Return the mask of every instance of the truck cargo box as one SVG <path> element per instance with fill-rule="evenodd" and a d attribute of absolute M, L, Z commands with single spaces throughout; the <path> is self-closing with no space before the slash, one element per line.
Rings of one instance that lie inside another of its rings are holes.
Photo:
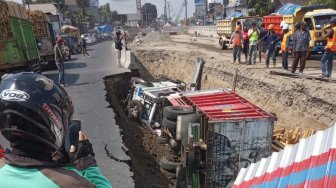
<path fill-rule="evenodd" d="M 194 129 L 193 126 L 197 127 L 197 125 L 189 125 L 188 139 L 185 143 L 184 148 L 188 148 L 187 160 L 195 160 L 186 167 L 189 174 L 187 176 L 189 180 L 194 185 L 198 185 L 201 187 L 213 188 L 222 187 L 231 187 L 240 169 L 245 168 L 251 164 L 260 160 L 261 158 L 270 156 L 272 151 L 272 135 L 274 127 L 274 117 L 232 91 L 225 89 L 217 89 L 215 90 L 204 90 L 184 93 L 181 98 L 169 98 L 169 102 L 178 106 L 192 106 L 196 109 L 196 113 L 202 116 L 200 123 L 199 129 Z M 199 156 L 197 155 L 199 148 L 205 148 L 204 153 Z M 203 164 L 204 168 L 198 166 L 198 160 L 202 161 L 200 166 Z M 191 143 L 189 138 L 195 139 Z M 202 147 L 195 147 L 197 145 Z"/>

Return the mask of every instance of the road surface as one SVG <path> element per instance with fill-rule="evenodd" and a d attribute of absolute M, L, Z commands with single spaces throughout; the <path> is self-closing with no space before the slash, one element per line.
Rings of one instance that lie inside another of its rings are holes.
<path fill-rule="evenodd" d="M 134 187 L 134 183 L 132 177 L 133 173 L 130 171 L 130 167 L 125 163 L 116 162 L 108 157 L 104 149 L 106 143 L 111 154 L 121 159 L 130 159 L 121 148 L 123 145 L 119 128 L 116 124 L 114 117 L 115 116 L 107 101 L 105 99 L 106 92 L 103 78 L 106 76 L 126 71 L 126 69 L 121 69 L 117 68 L 115 60 L 115 53 L 112 53 L 112 42 L 106 41 L 89 47 L 88 53 L 91 55 L 88 59 L 83 59 L 81 55 L 72 55 L 73 60 L 65 62 L 65 82 L 68 84 L 65 88 L 72 98 L 75 110 L 74 119 L 80 119 L 82 122 L 82 128 L 88 135 L 91 142 L 92 142 L 97 161 L 104 174 L 112 183 L 113 187 L 122 188 L 127 188 Z M 57 82 L 58 75 L 56 70 L 43 73 Z"/>

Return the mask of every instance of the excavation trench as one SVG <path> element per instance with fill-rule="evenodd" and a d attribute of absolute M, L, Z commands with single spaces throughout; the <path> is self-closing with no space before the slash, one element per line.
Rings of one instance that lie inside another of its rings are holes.
<path fill-rule="evenodd" d="M 156 141 L 157 136 L 147 127 L 127 118 L 122 101 L 125 97 L 129 89 L 130 84 L 129 81 L 132 76 L 138 76 L 148 81 L 163 76 L 173 79 L 178 79 L 190 83 L 192 74 L 195 69 L 195 65 L 196 57 L 203 56 L 206 62 L 203 71 L 202 84 L 202 88 L 227 88 L 232 86 L 234 68 L 224 65 L 216 63 L 213 58 L 194 51 L 187 52 L 170 50 L 140 50 L 134 51 L 137 70 L 127 73 L 110 76 L 105 79 L 107 94 L 107 99 L 110 103 L 116 115 L 117 124 L 119 125 L 125 146 L 129 149 L 127 153 L 131 159 L 129 163 L 134 174 L 135 187 L 173 187 L 174 181 L 165 174 L 160 171 L 159 162 L 161 157 L 169 153 L 169 147 L 157 144 Z M 284 127 L 288 130 L 298 126 L 304 130 L 310 128 L 317 130 L 326 129 L 336 118 L 336 98 L 332 91 L 334 89 L 329 90 L 332 86 L 327 83 L 315 82 L 303 80 L 291 80 L 280 77 L 272 77 L 259 70 L 254 70 L 240 67 L 237 82 L 237 93 L 268 112 L 274 113 L 279 118 L 275 125 Z"/>
<path fill-rule="evenodd" d="M 135 183 L 135 188 L 168 188 L 172 186 L 173 181 L 160 171 L 159 161 L 161 157 L 170 152 L 168 146 L 159 145 L 156 142 L 157 135 L 155 134 L 146 126 L 127 118 L 127 114 L 125 114 L 125 109 L 122 100 L 124 100 L 129 89 L 130 83 L 130 78 L 133 76 L 139 76 L 136 70 L 136 72 L 119 74 L 111 76 L 105 78 L 105 82 L 107 93 L 106 98 L 109 102 L 116 115 L 116 120 L 117 124 L 120 128 L 123 141 L 128 150 L 126 152 L 130 157 L 132 161 L 122 161 L 113 156 L 108 151 L 107 153 L 111 158 L 117 162 L 125 162 L 130 165 L 131 170 L 134 174 L 133 178 Z"/>

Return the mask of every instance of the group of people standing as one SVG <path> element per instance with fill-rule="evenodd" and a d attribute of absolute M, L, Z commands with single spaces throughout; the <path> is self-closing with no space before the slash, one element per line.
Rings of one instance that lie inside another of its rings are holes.
<path fill-rule="evenodd" d="M 295 73 L 300 63 L 299 74 L 303 74 L 306 62 L 306 59 L 309 53 L 309 43 L 311 39 L 309 31 L 306 28 L 306 23 L 302 22 L 295 24 L 293 33 L 289 31 L 289 25 L 282 22 L 280 25 L 283 31 L 280 37 L 276 32 L 273 24 L 268 25 L 267 29 L 258 29 L 256 23 L 252 23 L 252 28 L 248 29 L 245 25 L 242 32 L 241 29 L 241 25 L 237 25 L 234 32 L 232 34 L 229 42 L 233 47 L 233 62 L 241 63 L 241 52 L 243 52 L 245 57 L 245 63 L 248 65 L 256 64 L 257 52 L 259 52 L 259 60 L 261 63 L 261 53 L 266 52 L 265 64 L 268 69 L 270 65 L 270 61 L 272 61 L 274 67 L 276 66 L 277 44 L 281 41 L 280 48 L 282 55 L 282 68 L 289 71 L 288 62 L 288 55 L 291 50 L 293 54 L 293 61 L 290 72 Z M 333 60 L 336 50 L 336 17 L 330 20 L 330 30 L 323 29 L 323 37 L 327 38 L 327 44 L 325 48 L 325 51 L 322 57 L 321 62 L 322 77 L 331 77 Z"/>

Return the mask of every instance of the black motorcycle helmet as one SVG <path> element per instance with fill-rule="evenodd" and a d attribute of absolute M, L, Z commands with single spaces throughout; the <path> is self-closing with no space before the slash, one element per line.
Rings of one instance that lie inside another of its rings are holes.
<path fill-rule="evenodd" d="M 73 107 L 71 99 L 63 88 L 45 76 L 36 73 L 28 72 L 21 73 L 4 75 L 0 83 L 0 130 L 3 136 L 9 141 L 11 145 L 17 145 L 28 142 L 41 144 L 45 148 L 51 152 L 55 153 L 64 151 L 64 143 L 66 132 L 68 128 L 70 119 L 72 118 L 73 111 Z"/>

